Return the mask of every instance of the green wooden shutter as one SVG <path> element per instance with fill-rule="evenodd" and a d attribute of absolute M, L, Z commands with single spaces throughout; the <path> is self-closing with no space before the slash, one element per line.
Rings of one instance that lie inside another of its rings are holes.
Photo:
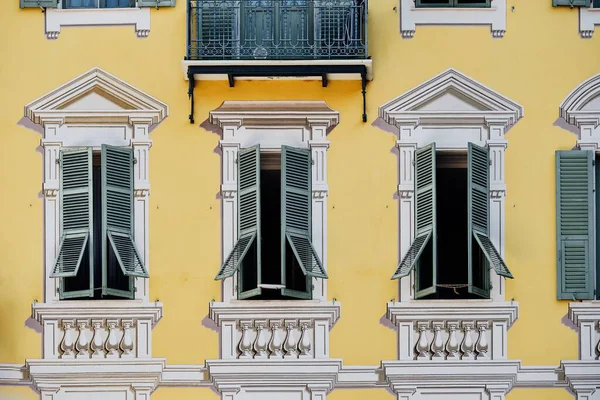
<path fill-rule="evenodd" d="M 137 3 L 138 7 L 175 7 L 175 4 L 176 0 L 137 0 Z"/>
<path fill-rule="evenodd" d="M 57 6 L 57 0 L 20 0 L 20 8 L 37 8 L 41 7 L 46 8 L 56 8 Z"/>
<path fill-rule="evenodd" d="M 391 279 L 403 278 L 402 277 L 408 276 L 418 261 L 420 256 L 426 247 L 430 240 L 432 235 L 430 230 L 429 232 L 417 237 L 413 242 L 407 253 L 401 261 Z"/>
<path fill-rule="evenodd" d="M 60 225 L 61 238 L 57 256 L 51 276 L 64 278 L 77 276 L 81 265 L 86 262 L 90 270 L 90 285 L 89 290 L 79 290 L 69 293 L 63 290 L 63 284 L 60 285 L 62 298 L 93 296 L 93 256 L 92 252 L 93 214 L 92 158 L 92 152 L 90 148 L 81 150 L 63 150 L 60 154 Z M 89 261 L 84 259 L 86 251 Z"/>
<path fill-rule="evenodd" d="M 129 283 L 130 291 L 125 291 L 111 286 L 109 275 L 109 246 L 114 254 L 123 274 L 130 277 L 148 277 L 148 273 L 136 248 L 133 236 L 134 231 L 133 204 L 134 200 L 133 191 L 133 150 L 129 148 L 124 148 L 106 145 L 102 145 L 101 163 L 102 171 L 102 252 L 103 257 L 102 284 L 103 295 L 110 295 L 133 298 L 133 282 L 131 278 Z"/>
<path fill-rule="evenodd" d="M 416 150 L 414 163 L 415 195 L 415 238 L 431 235 L 431 239 L 424 239 L 421 252 L 415 263 L 416 268 L 415 281 L 416 285 L 415 298 L 421 298 L 437 292 L 437 244 L 436 211 L 436 150 L 435 143 Z M 422 256 L 427 256 L 428 263 L 422 260 Z"/>
<path fill-rule="evenodd" d="M 285 260 L 285 245 L 287 240 L 304 274 L 308 276 L 327 279 L 327 275 L 319 258 L 311 242 L 312 219 L 312 203 L 311 199 L 312 185 L 312 163 L 310 150 L 300 149 L 283 145 L 282 150 L 282 247 L 282 260 Z M 282 267 L 282 274 L 286 270 Z"/>
<path fill-rule="evenodd" d="M 593 216 L 595 197 L 593 191 L 593 152 L 578 150 L 556 151 L 557 230 L 557 299 L 574 300 L 593 299 L 594 286 L 595 242 Z"/>
<path fill-rule="evenodd" d="M 468 231 L 467 235 L 468 245 L 468 292 L 487 298 L 490 296 L 490 285 L 489 266 L 493 267 L 497 274 L 509 278 L 514 278 L 497 250 L 489 238 L 489 188 L 490 184 L 489 169 L 490 163 L 488 149 L 469 142 L 468 147 Z M 482 259 L 476 260 L 476 255 Z"/>
<path fill-rule="evenodd" d="M 552 4 L 554 7 L 559 6 L 580 7 L 589 7 L 591 2 L 590 0 L 552 0 Z"/>

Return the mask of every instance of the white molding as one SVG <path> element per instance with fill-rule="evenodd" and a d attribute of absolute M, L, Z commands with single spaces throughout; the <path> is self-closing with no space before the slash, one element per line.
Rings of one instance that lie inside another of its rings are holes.
<path fill-rule="evenodd" d="M 371 59 L 363 60 L 358 59 L 354 60 L 183 60 L 181 63 L 183 76 L 185 80 L 189 80 L 188 71 L 188 67 L 193 66 L 227 66 L 231 67 L 240 66 L 262 66 L 266 65 L 273 66 L 304 66 L 353 65 L 364 65 L 367 70 L 367 80 L 373 80 L 373 68 Z M 241 77 L 238 79 L 247 80 L 314 80 L 321 80 L 323 77 L 315 77 L 298 76 L 294 77 Z M 361 74 L 327 74 L 328 80 L 362 80 Z M 228 80 L 227 74 L 194 74 L 195 80 Z"/>
<path fill-rule="evenodd" d="M 220 329 L 221 344 L 220 355 L 222 359 L 256 360 L 267 359 L 274 362 L 281 359 L 289 360 L 298 359 L 329 359 L 329 332 L 340 316 L 340 304 L 333 302 L 329 303 L 312 300 L 300 301 L 232 301 L 222 303 L 210 302 L 209 316 Z"/>
<path fill-rule="evenodd" d="M 400 252 L 403 256 L 408 250 L 413 240 L 414 206 L 414 182 L 412 165 L 415 150 L 432 142 L 436 142 L 437 149 L 466 151 L 469 141 L 489 148 L 491 161 L 490 176 L 490 238 L 500 253 L 504 255 L 504 227 L 506 186 L 504 180 L 504 152 L 507 146 L 504 134 L 525 114 L 522 106 L 493 90 L 453 69 L 449 69 L 383 105 L 379 109 L 379 116 L 383 124 L 388 124 L 396 133 L 397 137 L 399 178 L 398 187 L 399 200 Z M 491 270 L 492 296 L 495 301 L 504 301 L 504 279 Z M 413 288 L 414 274 L 408 277 L 402 278 L 400 284 L 400 301 L 408 301 L 414 297 Z"/>
<path fill-rule="evenodd" d="M 583 82 L 570 92 L 563 101 L 560 106 L 560 117 L 564 119 L 566 123 L 578 130 L 578 138 L 577 145 L 582 149 L 596 151 L 600 150 L 600 74 L 596 74 Z"/>
<path fill-rule="evenodd" d="M 568 317 L 577 328 L 579 339 L 579 360 L 587 361 L 596 360 L 600 360 L 600 301 L 595 301 L 591 302 L 577 302 L 569 303 L 569 308 Z"/>
<path fill-rule="evenodd" d="M 99 68 L 93 68 L 26 105 L 24 111 L 26 117 L 43 127 L 41 144 L 43 149 L 44 179 L 42 189 L 44 194 L 45 286 L 45 302 L 58 300 L 57 290 L 59 279 L 50 278 L 52 266 L 59 246 L 60 208 L 58 158 L 63 147 L 91 147 L 98 150 L 103 143 L 133 148 L 136 161 L 134 168 L 134 183 L 135 199 L 134 203 L 135 241 L 146 266 L 149 270 L 149 232 L 148 227 L 149 189 L 149 150 L 152 144 L 149 135 L 151 128 L 167 117 L 169 110 L 166 104 Z M 149 284 L 147 279 L 136 279 L 136 298 L 149 300 Z"/>
<path fill-rule="evenodd" d="M 600 362 L 596 361 L 590 361 L 574 360 L 572 361 L 561 361 L 561 367 L 564 371 L 564 373 L 566 382 L 573 393 L 575 393 L 577 400 L 597 400 L 600 395 L 600 379 L 597 378 L 600 376 Z"/>
<path fill-rule="evenodd" d="M 492 0 L 490 8 L 431 8 L 427 7 L 419 8 L 415 6 L 415 0 L 400 0 L 400 30 L 403 38 L 409 39 L 415 36 L 416 25 L 490 25 L 491 34 L 495 38 L 503 38 L 506 30 L 506 0 Z"/>
<path fill-rule="evenodd" d="M 586 7 L 579 7 L 579 28 L 580 36 L 585 39 L 589 39 L 593 36 L 595 29 L 595 25 L 600 25 L 600 8 Z"/>
<path fill-rule="evenodd" d="M 237 241 L 237 169 L 236 162 L 239 149 L 259 144 L 262 151 L 280 151 L 282 145 L 311 149 L 313 162 L 312 189 L 312 235 L 313 245 L 325 269 L 327 264 L 327 195 L 328 191 L 327 178 L 327 150 L 330 143 L 327 139 L 327 135 L 339 122 L 339 112 L 333 110 L 323 101 L 226 101 L 218 108 L 210 112 L 208 121 L 223 130 L 220 145 L 222 152 L 222 178 L 221 185 L 222 207 L 222 260 L 226 258 Z M 228 302 L 236 298 L 235 287 L 238 275 L 225 279 L 222 288 L 222 301 Z M 313 299 L 326 300 L 326 279 L 313 279 Z"/>
<path fill-rule="evenodd" d="M 416 361 L 449 362 L 454 360 L 483 362 L 489 360 L 504 360 L 508 359 L 507 342 L 507 332 L 518 316 L 518 304 L 513 302 L 481 301 L 477 300 L 457 301 L 416 300 L 411 302 L 400 302 L 388 303 L 386 317 L 397 328 L 398 356 L 399 361 Z"/>
<path fill-rule="evenodd" d="M 63 27 L 90 26 L 104 26 L 133 25 L 138 37 L 143 38 L 148 37 L 150 30 L 150 8 L 123 8 L 101 9 L 57 9 L 47 8 L 45 11 L 45 31 L 48 39 L 57 39 Z"/>

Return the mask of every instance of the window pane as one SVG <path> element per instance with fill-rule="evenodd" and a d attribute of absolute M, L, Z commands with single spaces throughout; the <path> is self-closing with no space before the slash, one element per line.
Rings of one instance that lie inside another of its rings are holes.
<path fill-rule="evenodd" d="M 489 7 L 490 5 L 490 1 L 488 0 L 455 0 L 455 3 L 457 7 Z"/>
<path fill-rule="evenodd" d="M 451 7 L 452 5 L 452 1 L 450 0 L 417 0 L 416 4 L 418 8 L 419 7 Z"/>
<path fill-rule="evenodd" d="M 135 0 L 102 0 L 100 3 L 100 7 L 109 8 L 121 8 L 134 7 L 135 5 Z"/>
<path fill-rule="evenodd" d="M 100 0 L 66 0 L 65 4 L 65 8 L 97 8 L 98 6 L 98 1 Z"/>

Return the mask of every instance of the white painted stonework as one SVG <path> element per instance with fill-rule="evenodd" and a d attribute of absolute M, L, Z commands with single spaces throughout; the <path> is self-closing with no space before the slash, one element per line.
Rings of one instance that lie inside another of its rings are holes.
<path fill-rule="evenodd" d="M 45 11 L 45 31 L 48 39 L 58 39 L 63 27 L 92 26 L 107 26 L 130 25 L 134 26 L 135 31 L 138 37 L 143 38 L 148 37 L 150 32 L 150 8 L 121 8 L 99 9 L 57 9 L 47 8 Z"/>
<path fill-rule="evenodd" d="M 600 73 L 584 81 L 567 96 L 560 105 L 560 117 L 578 133 L 578 137 L 577 146 L 582 149 L 596 152 L 600 150 Z"/>
<path fill-rule="evenodd" d="M 600 25 L 600 8 L 586 7 L 579 7 L 579 29 L 581 37 L 587 39 L 592 38 L 596 27 L 596 25 Z"/>
<path fill-rule="evenodd" d="M 438 8 L 426 7 L 417 8 L 415 0 L 400 0 L 400 30 L 403 38 L 409 39 L 414 37 L 417 25 L 489 25 L 493 38 L 503 38 L 506 30 L 506 0 L 492 0 L 490 8 L 454 8 L 442 7 Z"/>
<path fill-rule="evenodd" d="M 165 364 L 165 360 L 152 358 L 152 329 L 162 316 L 162 303 L 149 302 L 149 279 L 136 279 L 135 300 L 105 300 L 59 301 L 58 290 L 60 279 L 50 278 L 59 243 L 60 209 L 58 158 L 62 148 L 90 147 L 97 150 L 103 144 L 133 148 L 135 160 L 134 171 L 134 240 L 145 265 L 149 269 L 148 197 L 150 192 L 149 169 L 150 129 L 169 115 L 167 105 L 100 69 L 94 68 L 27 105 L 24 116 L 43 127 L 42 139 L 44 174 L 43 186 L 44 202 L 44 263 L 45 285 L 44 302 L 32 304 L 32 319 L 41 324 L 43 335 L 43 359 L 26 361 L 32 385 L 41 393 L 41 399 L 63 400 L 94 396 L 105 399 L 147 400 L 154 389 Z"/>

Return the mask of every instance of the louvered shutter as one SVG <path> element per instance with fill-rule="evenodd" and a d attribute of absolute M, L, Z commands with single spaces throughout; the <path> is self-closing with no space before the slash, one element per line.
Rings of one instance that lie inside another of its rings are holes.
<path fill-rule="evenodd" d="M 175 4 L 176 0 L 137 0 L 137 3 L 138 7 L 175 7 Z"/>
<path fill-rule="evenodd" d="M 590 0 L 552 0 L 552 5 L 556 7 L 557 6 L 582 7 L 589 7 L 591 2 Z"/>
<path fill-rule="evenodd" d="M 57 6 L 57 0 L 20 0 L 20 8 L 37 8 L 41 7 L 48 8 L 56 8 Z"/>
<path fill-rule="evenodd" d="M 495 269 L 497 274 L 508 278 L 514 278 L 489 237 L 489 187 L 490 183 L 489 172 L 489 150 L 469 142 L 468 149 L 468 280 L 468 291 L 489 299 L 490 291 L 490 279 L 487 264 Z M 477 252 L 473 252 L 474 247 L 478 247 L 481 252 L 480 255 L 484 257 L 487 262 L 477 262 L 474 258 Z"/>
<path fill-rule="evenodd" d="M 76 277 L 86 255 L 86 248 L 89 259 L 90 273 L 93 269 L 92 244 L 93 208 L 92 165 L 92 152 L 89 148 L 82 150 L 62 150 L 60 156 L 60 208 L 61 212 L 60 219 L 61 235 L 57 258 L 55 260 L 51 277 Z M 90 286 L 90 293 L 78 293 L 83 296 L 93 294 Z"/>
<path fill-rule="evenodd" d="M 312 222 L 311 218 L 312 164 L 310 150 L 300 149 L 287 146 L 282 146 L 282 211 L 282 248 L 283 260 L 285 260 L 286 243 L 289 245 L 303 273 L 308 276 L 327 279 L 327 275 L 311 241 Z M 285 285 L 285 266 L 282 264 L 282 278 Z"/>
<path fill-rule="evenodd" d="M 226 259 L 215 279 L 223 279 L 233 276 L 236 271 L 240 271 L 238 278 L 238 298 L 242 299 L 259 295 L 263 292 L 259 286 L 261 281 L 261 260 L 260 201 L 260 146 L 256 146 L 239 150 L 237 161 L 238 183 L 238 240 L 231 252 Z M 251 287 L 245 287 L 244 275 L 252 277 Z"/>
<path fill-rule="evenodd" d="M 595 197 L 593 191 L 593 152 L 578 150 L 556 152 L 557 220 L 557 299 L 574 300 L 591 300 L 594 296 L 595 238 L 594 229 L 594 213 Z"/>
<path fill-rule="evenodd" d="M 148 278 L 148 274 L 136 247 L 133 236 L 134 231 L 133 206 L 134 199 L 133 192 L 133 150 L 129 148 L 124 148 L 106 145 L 102 145 L 102 214 L 103 266 L 103 295 L 132 296 L 132 293 L 123 293 L 119 290 L 109 286 L 108 269 L 109 265 L 108 254 L 109 246 L 115 256 L 124 276 Z"/>

